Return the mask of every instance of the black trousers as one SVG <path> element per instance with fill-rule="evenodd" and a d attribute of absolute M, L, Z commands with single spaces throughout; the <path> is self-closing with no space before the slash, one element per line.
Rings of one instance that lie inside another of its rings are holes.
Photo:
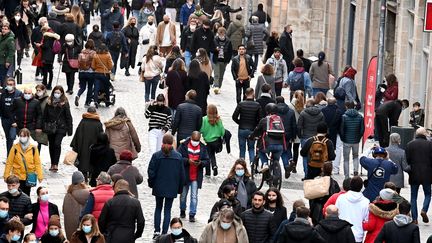
<path fill-rule="evenodd" d="M 389 138 L 390 134 L 388 124 L 388 118 L 385 116 L 378 114 L 377 113 L 375 119 L 377 127 L 376 131 L 378 132 L 378 138 L 380 146 L 381 147 L 388 147 L 389 145 Z"/>
<path fill-rule="evenodd" d="M 220 142 L 218 140 L 213 142 L 208 142 L 206 147 L 207 149 L 208 155 L 209 153 L 209 158 L 210 162 L 209 166 L 206 166 L 206 172 L 207 174 L 210 173 L 210 169 L 216 167 L 217 167 L 216 154 L 216 152 L 220 146 Z"/>
<path fill-rule="evenodd" d="M 240 80 L 236 80 L 236 97 L 237 103 L 240 103 L 243 98 L 243 100 L 245 99 L 245 95 L 246 89 L 250 87 L 250 80 L 245 80 L 241 82 Z M 242 92 L 243 90 L 243 94 L 242 96 Z"/>
<path fill-rule="evenodd" d="M 51 88 L 52 87 L 53 75 L 53 64 L 43 64 L 45 65 L 41 68 L 43 77 L 43 82 L 42 82 L 47 88 Z M 48 77 L 49 74 L 49 79 Z"/>
<path fill-rule="evenodd" d="M 67 72 L 66 74 L 65 72 L 67 84 L 67 91 L 73 91 L 74 82 L 74 78 L 75 72 Z"/>
<path fill-rule="evenodd" d="M 21 189 L 21 191 L 28 195 L 29 196 L 30 196 L 31 188 L 32 187 L 26 186 L 26 182 L 25 180 L 21 180 L 19 181 L 20 183 L 19 189 Z"/>
<path fill-rule="evenodd" d="M 61 146 L 62 140 L 65 135 L 64 133 L 54 133 L 56 134 L 52 134 L 48 135 L 49 147 L 49 152 L 51 160 L 51 165 L 58 165 L 60 157 L 61 151 Z"/>

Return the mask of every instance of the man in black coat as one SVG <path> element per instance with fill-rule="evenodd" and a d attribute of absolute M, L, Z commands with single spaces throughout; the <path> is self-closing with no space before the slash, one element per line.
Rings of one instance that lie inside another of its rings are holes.
<path fill-rule="evenodd" d="M 386 222 L 377 236 L 375 240 L 375 243 L 389 242 L 394 243 L 420 243 L 420 236 L 419 227 L 413 221 L 409 214 L 411 208 L 411 204 L 405 200 L 397 206 L 399 210 L 399 214 L 394 217 L 393 220 Z"/>
<path fill-rule="evenodd" d="M 336 99 L 334 98 L 329 98 L 327 101 L 327 106 L 322 109 L 321 110 L 324 116 L 326 124 L 327 124 L 328 128 L 328 138 L 332 141 L 334 146 L 336 146 L 336 142 L 338 133 L 340 129 L 341 121 L 343 113 L 340 110 L 336 103 Z"/>
<path fill-rule="evenodd" d="M 16 132 L 16 127 L 12 127 L 12 125 L 15 121 L 13 110 L 13 106 L 15 99 L 20 99 L 22 92 L 16 89 L 16 84 L 14 79 L 10 78 L 6 80 L 6 86 L 0 94 L 0 115 L 3 129 L 5 134 L 6 144 L 6 155 L 10 150 L 13 145 L 13 141 L 15 140 L 17 131 Z"/>
<path fill-rule="evenodd" d="M 273 235 L 276 231 L 276 227 L 272 220 L 273 215 L 268 211 L 264 209 L 265 196 L 262 192 L 258 191 L 254 193 L 252 200 L 252 207 L 241 214 L 241 218 L 244 226 L 246 229 L 248 237 L 250 243 L 268 243 L 272 242 Z"/>
<path fill-rule="evenodd" d="M 208 51 L 207 52 L 208 55 L 215 50 L 214 35 L 213 31 L 211 31 L 210 21 L 208 20 L 204 20 L 202 26 L 198 28 L 194 31 L 192 35 L 192 39 L 190 45 L 192 53 L 192 58 L 196 58 L 196 53 L 199 48 L 203 48 Z"/>
<path fill-rule="evenodd" d="M 252 16 L 257 16 L 258 18 L 258 23 L 261 24 L 265 24 L 266 21 L 269 25 L 271 23 L 271 19 L 269 15 L 265 12 L 264 12 L 263 8 L 263 4 L 261 2 L 257 7 L 257 11 L 253 12 L 249 20 L 250 23 L 252 23 Z"/>
<path fill-rule="evenodd" d="M 189 90 L 186 94 L 186 100 L 182 104 L 178 105 L 176 112 L 174 116 L 174 121 L 172 124 L 172 134 L 177 133 L 177 145 L 180 145 L 180 141 L 190 136 L 193 131 L 199 131 L 201 127 L 202 121 L 202 111 L 200 107 L 196 104 L 195 99 L 197 95 L 195 90 Z"/>
<path fill-rule="evenodd" d="M 145 221 L 142 210 L 141 205 L 139 200 L 133 197 L 129 191 L 129 183 L 125 180 L 121 179 L 115 183 L 114 188 L 115 193 L 114 197 L 105 203 L 98 221 L 100 230 L 104 235 L 107 242 L 111 242 L 134 243 L 137 239 L 141 237 L 145 226 Z"/>
<path fill-rule="evenodd" d="M 288 25 L 284 27 L 284 31 L 281 35 L 279 41 L 280 48 L 284 59 L 287 63 L 288 73 L 294 69 L 294 64 L 293 66 L 292 62 L 294 58 L 294 53 L 292 41 L 292 35 L 293 29 L 292 31 L 291 25 Z"/>
<path fill-rule="evenodd" d="M 57 18 L 57 14 L 54 12 L 50 12 L 48 15 L 47 20 L 48 18 L 48 24 L 49 26 L 55 33 L 60 34 L 62 31 L 62 24 Z M 33 39 L 32 40 L 33 42 Z"/>
<path fill-rule="evenodd" d="M 270 103 L 276 103 L 276 102 L 272 97 L 270 91 L 271 93 L 271 88 L 270 84 L 264 84 L 261 88 L 262 94 L 261 92 L 261 97 L 259 97 L 256 101 L 260 104 L 261 108 L 261 117 L 265 117 L 267 115 L 265 109 L 266 105 Z"/>
<path fill-rule="evenodd" d="M 334 205 L 329 205 L 326 210 L 326 215 L 325 219 L 321 220 L 315 228 L 320 235 L 328 242 L 349 243 L 355 243 L 355 239 L 351 227 L 352 225 L 348 222 L 339 218 L 338 208 Z"/>
<path fill-rule="evenodd" d="M 251 57 L 246 54 L 246 47 L 242 44 L 238 46 L 238 56 L 233 57 L 231 65 L 231 72 L 234 79 L 236 83 L 236 99 L 239 104 L 242 99 L 242 89 L 243 91 L 243 96 L 245 95 L 246 89 L 250 87 L 250 81 L 254 76 L 255 69 L 254 68 L 254 63 Z M 243 62 L 245 66 L 240 66 Z M 243 71 L 246 70 L 246 72 Z"/>
<path fill-rule="evenodd" d="M 289 223 L 285 225 L 279 236 L 276 240 L 276 242 L 281 243 L 307 243 L 311 242 L 318 243 L 327 243 L 324 239 L 317 231 L 317 230 L 312 227 L 308 219 L 309 218 L 310 210 L 303 206 L 296 208 L 297 216 L 294 221 Z"/>
<path fill-rule="evenodd" d="M 389 139 L 390 133 L 389 129 L 393 126 L 398 126 L 398 120 L 401 113 L 403 109 L 409 108 L 409 101 L 405 99 L 401 100 L 396 100 L 387 102 L 378 107 L 375 111 L 375 123 L 377 127 L 376 130 L 378 132 L 378 136 L 380 147 L 389 147 Z"/>
<path fill-rule="evenodd" d="M 228 5 L 228 0 L 220 0 L 218 1 L 219 3 L 213 8 L 216 10 L 220 10 L 223 14 L 223 16 L 227 25 L 231 22 L 230 17 L 230 13 L 234 13 L 242 11 L 243 9 L 244 8 L 240 7 L 236 9 L 232 9 L 231 6 Z"/>
<path fill-rule="evenodd" d="M 304 58 L 304 51 L 302 49 L 298 49 L 296 53 L 298 58 L 299 58 L 303 61 L 303 65 L 305 72 L 308 72 L 308 74 L 312 63 L 308 58 Z"/>
<path fill-rule="evenodd" d="M 406 153 L 406 159 L 409 166 L 410 164 L 411 170 L 409 173 L 409 183 L 411 186 L 411 194 L 412 212 L 412 216 L 415 223 L 418 217 L 417 204 L 417 199 L 418 191 L 421 184 L 425 194 L 424 205 L 428 205 L 431 198 L 431 193 L 430 195 L 432 180 L 432 142 L 427 140 L 427 133 L 426 129 L 422 127 L 416 130 L 416 138 L 412 141 L 408 143 L 405 151 Z M 424 222 L 429 221 L 427 214 L 427 208 L 422 208 L 421 214 Z"/>
<path fill-rule="evenodd" d="M 39 101 L 35 99 L 31 88 L 26 88 L 21 98 L 14 100 L 12 113 L 14 114 L 14 122 L 11 127 L 15 127 L 19 130 L 23 128 L 29 129 L 32 133 L 36 131 L 37 132 L 42 132 L 42 114 L 40 105 Z"/>
<path fill-rule="evenodd" d="M 9 201 L 9 209 L 8 214 L 10 218 L 16 217 L 25 225 L 30 225 L 32 222 L 31 218 L 29 215 L 32 210 L 32 206 L 30 197 L 24 193 L 19 189 L 20 183 L 19 178 L 15 175 L 10 175 L 5 181 L 7 185 L 8 191 L 1 193 L 0 197 L 6 197 Z"/>

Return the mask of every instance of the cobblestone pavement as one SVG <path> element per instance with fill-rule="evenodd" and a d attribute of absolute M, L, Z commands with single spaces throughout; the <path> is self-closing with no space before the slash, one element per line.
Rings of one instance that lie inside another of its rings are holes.
<path fill-rule="evenodd" d="M 131 77 L 124 76 L 124 70 L 118 69 L 116 79 L 114 83 L 115 91 L 117 97 L 115 106 L 110 108 L 100 107 L 98 111 L 103 122 L 113 117 L 114 112 L 117 107 L 124 107 L 138 132 L 142 145 L 142 151 L 134 162 L 144 176 L 144 183 L 138 186 L 139 196 L 146 221 L 144 235 L 136 242 L 151 242 L 153 231 L 153 216 L 155 204 L 154 198 L 151 194 L 151 189 L 146 185 L 147 168 L 151 155 L 148 148 L 148 122 L 144 116 L 144 84 L 138 81 L 137 69 L 131 71 Z M 225 177 L 239 153 L 237 138 L 237 125 L 232 121 L 231 116 L 235 108 L 235 87 L 228 66 L 221 94 L 216 95 L 212 92 L 208 99 L 208 104 L 216 104 L 225 127 L 233 133 L 231 144 L 231 154 L 227 154 L 225 150 L 217 156 L 219 171 L 219 176 L 204 179 L 203 187 L 199 192 L 198 208 L 195 223 L 184 222 L 184 226 L 194 237 L 199 238 L 207 222 L 211 208 L 217 200 L 217 191 L 220 184 Z M 43 163 L 45 178 L 43 185 L 47 186 L 51 195 L 50 200 L 62 209 L 63 199 L 67 187 L 71 181 L 71 175 L 76 169 L 72 166 L 59 165 L 59 173 L 49 172 L 50 160 L 47 147 L 43 146 L 41 156 Z M 301 178 L 303 177 L 300 161 L 297 174 L 292 174 L 288 181 L 284 179 L 282 190 L 289 213 L 294 201 L 303 197 Z M 24 58 L 22 68 L 24 72 L 23 79 L 25 85 L 35 86 L 34 77 L 35 68 L 31 66 L 30 58 Z M 71 109 L 75 129 L 81 119 L 81 115 L 86 111 L 83 105 L 83 98 L 78 108 L 71 104 Z M 432 233 L 432 229 L 428 225 L 420 223 L 422 242 L 426 241 L 427 237 Z M 61 161 L 68 150 L 72 137 L 65 137 L 62 144 L 62 150 Z M 172 217 L 179 216 L 179 202 L 178 197 L 173 204 Z M 59 85 L 66 86 L 65 75 L 60 72 Z M 4 132 L 0 132 L 0 148 L 5 148 Z M 403 188 L 401 194 L 409 200 L 409 188 Z M 4 149 L 0 149 L 0 161 L 6 161 Z M 58 65 L 55 65 L 54 74 L 54 82 L 56 81 L 58 72 Z M 334 177 L 342 184 L 343 177 L 341 174 Z M 74 93 L 77 92 L 78 79 L 76 74 Z M 3 181 L 0 185 L 1 192 L 7 189 Z M 4 164 L 0 162 L 0 171 L 4 171 Z M 419 202 L 423 201 L 423 193 L 420 193 Z M 35 189 L 30 197 L 35 200 Z M 69 100 L 73 101 L 74 96 L 68 96 Z M 287 97 L 287 93 L 285 89 L 282 94 Z M 255 78 L 252 83 L 253 88 L 255 85 Z"/>

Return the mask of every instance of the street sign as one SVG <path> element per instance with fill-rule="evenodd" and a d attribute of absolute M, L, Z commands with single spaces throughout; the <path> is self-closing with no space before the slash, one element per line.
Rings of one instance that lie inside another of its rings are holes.
<path fill-rule="evenodd" d="M 432 32 L 432 0 L 427 0 L 426 3 L 425 9 L 424 24 L 424 31 L 431 32 Z"/>

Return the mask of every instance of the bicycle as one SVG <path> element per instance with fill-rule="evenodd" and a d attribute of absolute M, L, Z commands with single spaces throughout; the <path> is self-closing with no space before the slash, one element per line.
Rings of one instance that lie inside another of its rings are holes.
<path fill-rule="evenodd" d="M 258 174 L 262 174 L 261 178 L 261 182 L 257 188 L 257 190 L 260 190 L 263 186 L 265 181 L 269 186 L 270 187 L 274 187 L 278 189 L 279 190 L 281 189 L 282 181 L 282 175 L 281 168 L 279 162 L 280 161 L 274 161 L 274 160 L 270 154 L 269 162 L 270 162 L 268 170 L 264 171 L 258 170 L 259 164 L 259 150 L 258 146 L 256 146 L 254 159 L 251 165 L 251 171 L 252 179 L 255 180 L 255 176 Z"/>

